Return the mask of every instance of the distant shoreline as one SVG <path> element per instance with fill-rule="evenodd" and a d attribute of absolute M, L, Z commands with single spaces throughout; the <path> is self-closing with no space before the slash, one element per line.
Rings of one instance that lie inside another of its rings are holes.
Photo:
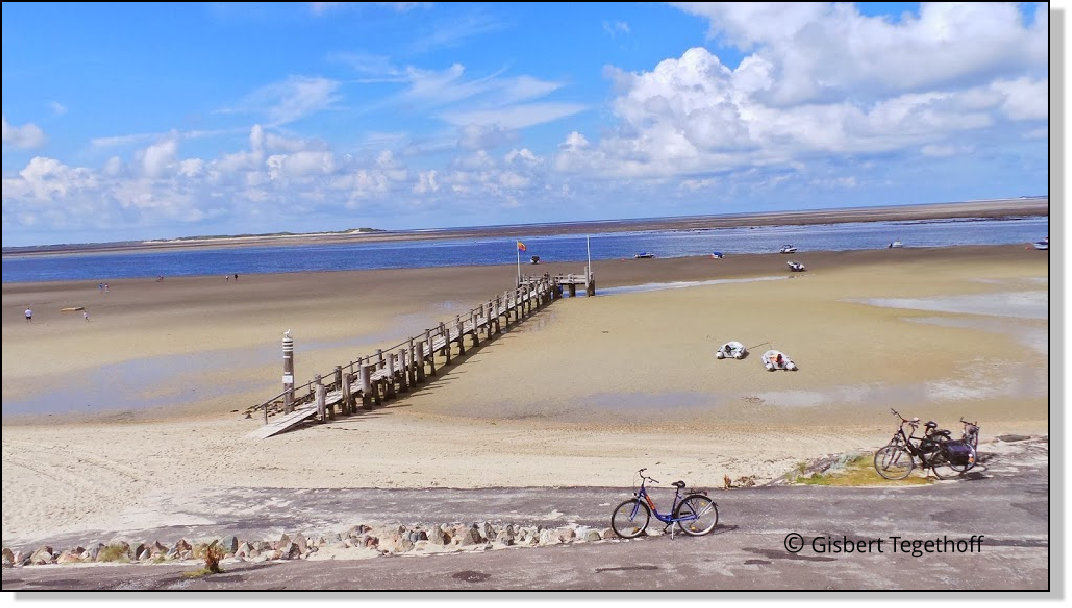
<path fill-rule="evenodd" d="M 2 249 L 3 255 L 54 255 L 59 254 L 178 250 L 184 249 L 231 248 L 284 244 L 322 244 L 450 239 L 484 236 L 526 236 L 556 234 L 599 233 L 639 230 L 690 230 L 751 226 L 831 224 L 838 223 L 928 220 L 967 218 L 996 219 L 1011 217 L 1049 216 L 1048 196 L 1030 198 L 950 203 L 771 212 L 688 217 L 617 220 L 397 231 L 331 232 L 213 237 L 202 239 L 20 247 L 6 247 Z"/>

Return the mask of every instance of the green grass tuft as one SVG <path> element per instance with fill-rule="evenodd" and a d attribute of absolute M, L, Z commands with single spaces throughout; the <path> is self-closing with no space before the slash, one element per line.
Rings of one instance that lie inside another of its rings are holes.
<path fill-rule="evenodd" d="M 130 561 L 128 553 L 128 549 L 120 545 L 109 545 L 102 548 L 98 554 L 97 561 L 102 562 L 121 562 L 125 563 Z"/>
<path fill-rule="evenodd" d="M 858 455 L 847 461 L 843 469 L 821 473 L 817 473 L 809 477 L 797 475 L 792 483 L 807 485 L 834 486 L 904 485 L 924 485 L 932 482 L 918 469 L 903 480 L 893 481 L 882 478 L 874 469 L 873 454 L 868 453 Z"/>

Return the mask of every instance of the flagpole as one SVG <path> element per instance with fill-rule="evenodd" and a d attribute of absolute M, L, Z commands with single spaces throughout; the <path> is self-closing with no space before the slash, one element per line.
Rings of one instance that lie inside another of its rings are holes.
<path fill-rule="evenodd" d="M 517 251 L 517 286 L 521 285 L 520 261 L 520 246 L 515 243 L 515 248 Z"/>

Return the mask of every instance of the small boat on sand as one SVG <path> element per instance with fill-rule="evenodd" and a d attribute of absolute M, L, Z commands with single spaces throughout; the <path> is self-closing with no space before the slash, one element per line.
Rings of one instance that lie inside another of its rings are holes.
<path fill-rule="evenodd" d="M 784 245 L 779 249 L 779 253 L 784 254 L 789 254 L 797 252 L 797 248 L 792 245 Z"/>
<path fill-rule="evenodd" d="M 1048 235 L 1043 240 L 1033 243 L 1034 249 L 1039 250 L 1048 250 Z"/>
<path fill-rule="evenodd" d="M 899 241 L 894 241 L 888 245 L 888 248 L 903 248 L 903 243 Z"/>
<path fill-rule="evenodd" d="M 717 259 L 721 259 L 725 256 L 722 252 L 716 251 L 711 254 L 711 258 Z"/>
<path fill-rule="evenodd" d="M 802 263 L 798 261 L 792 260 L 787 263 L 791 272 L 802 272 L 806 271 L 806 267 Z"/>
<path fill-rule="evenodd" d="M 634 259 L 649 259 L 655 257 L 655 253 L 645 252 L 641 252 L 634 255 Z"/>

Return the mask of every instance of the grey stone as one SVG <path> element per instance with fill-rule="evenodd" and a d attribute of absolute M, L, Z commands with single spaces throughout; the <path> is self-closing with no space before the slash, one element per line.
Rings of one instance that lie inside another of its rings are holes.
<path fill-rule="evenodd" d="M 68 549 L 61 552 L 55 559 L 55 563 L 60 564 L 76 563 L 81 562 L 80 555 L 79 557 L 80 552 L 72 549 Z"/>
<path fill-rule="evenodd" d="M 460 544 L 464 546 L 472 545 L 481 543 L 482 541 L 479 531 L 476 524 L 473 525 L 465 529 L 460 538 Z"/>
<path fill-rule="evenodd" d="M 2 563 L 3 567 L 13 567 L 14 563 L 14 554 L 11 549 L 3 546 L 2 553 Z"/>
<path fill-rule="evenodd" d="M 234 535 L 219 539 L 219 544 L 225 553 L 235 553 L 238 549 L 239 545 L 239 541 Z"/>
<path fill-rule="evenodd" d="M 51 547 L 47 546 L 42 546 L 31 554 L 30 561 L 31 565 L 43 565 L 52 563 L 54 558 Z"/>
<path fill-rule="evenodd" d="M 303 553 L 307 551 L 309 547 L 306 537 L 302 534 L 300 534 L 295 536 L 295 544 L 299 549 Z"/>
<path fill-rule="evenodd" d="M 282 550 L 288 548 L 291 543 L 291 538 L 287 534 L 283 534 L 279 540 L 271 546 L 273 549 Z"/>
<path fill-rule="evenodd" d="M 567 543 L 574 539 L 576 535 L 573 527 L 567 526 L 555 529 L 555 535 L 559 543 Z"/>

